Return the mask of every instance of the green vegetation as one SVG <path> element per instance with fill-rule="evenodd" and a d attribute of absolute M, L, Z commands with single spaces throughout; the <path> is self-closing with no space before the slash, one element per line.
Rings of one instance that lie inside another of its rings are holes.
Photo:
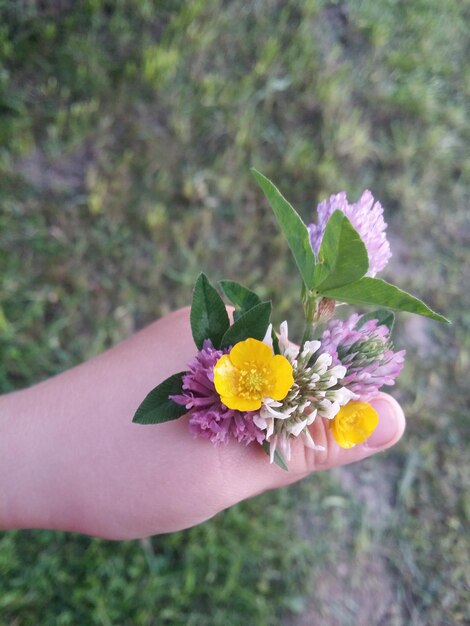
<path fill-rule="evenodd" d="M 290 310 L 300 289 L 293 263 L 272 215 L 249 170 L 252 165 L 276 182 L 306 221 L 321 198 L 344 188 L 353 199 L 367 186 L 386 208 L 394 255 L 384 275 L 453 321 L 450 327 L 401 313 L 396 323 L 396 343 L 410 354 L 394 394 L 404 403 L 410 424 L 404 441 L 387 454 L 240 505 L 197 528 L 143 542 L 113 543 L 55 532 L 9 532 L 0 536 L 0 623 L 9 626 L 85 624 L 110 625 L 350 625 L 443 626 L 467 623 L 469 579 L 465 536 L 470 519 L 468 440 L 470 334 L 468 266 L 470 261 L 468 195 L 470 171 L 468 103 L 470 87 L 468 5 L 460 0 L 260 1 L 100 0 L 43 2 L 3 0 L 0 4 L 0 387 L 2 393 L 34 383 L 97 354 L 155 318 L 190 301 L 192 285 L 201 270 L 211 277 L 238 280 L 274 301 L 279 320 L 295 318 L 299 334 L 302 313 Z"/>

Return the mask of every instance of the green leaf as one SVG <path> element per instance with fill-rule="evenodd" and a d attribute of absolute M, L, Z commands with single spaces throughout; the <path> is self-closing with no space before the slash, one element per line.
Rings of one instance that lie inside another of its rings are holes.
<path fill-rule="evenodd" d="M 283 470 L 288 471 L 288 467 L 286 462 L 283 457 L 278 451 L 279 450 L 275 450 L 273 459 L 276 464 L 283 469 Z M 269 443 L 265 441 L 265 442 L 262 443 L 262 446 L 268 456 L 270 456 L 270 448 Z"/>
<path fill-rule="evenodd" d="M 446 318 L 435 312 L 420 300 L 395 286 L 383 280 L 369 277 L 364 277 L 357 282 L 334 289 L 323 292 L 325 296 L 354 305 L 376 305 L 392 309 L 410 312 L 424 316 L 442 322 L 450 322 Z"/>
<path fill-rule="evenodd" d="M 273 350 L 274 354 L 281 354 L 278 338 L 273 328 L 272 333 Z"/>
<path fill-rule="evenodd" d="M 168 397 L 171 395 L 177 395 L 182 393 L 182 377 L 187 372 L 180 372 L 169 377 L 152 390 L 148 394 L 138 408 L 132 421 L 141 424 L 156 424 L 177 419 L 187 413 L 187 409 L 183 406 L 177 404 Z"/>
<path fill-rule="evenodd" d="M 360 328 L 368 321 L 376 319 L 378 321 L 378 325 L 384 325 L 388 328 L 390 332 L 392 331 L 395 319 L 395 316 L 393 312 L 389 310 L 380 309 L 364 315 L 359 319 L 356 325 L 356 329 Z"/>
<path fill-rule="evenodd" d="M 205 339 L 210 339 L 215 348 L 219 348 L 222 337 L 229 327 L 230 323 L 224 302 L 216 290 L 210 283 L 206 275 L 201 273 L 196 282 L 194 290 L 190 315 L 190 320 L 193 338 L 198 349 L 202 349 L 203 343 Z"/>
<path fill-rule="evenodd" d="M 234 312 L 234 320 L 237 320 L 246 312 L 261 302 L 261 300 L 256 293 L 243 286 L 239 282 L 228 280 L 222 280 L 220 283 L 224 293 L 234 306 L 240 307 L 240 310 Z M 272 333 L 273 350 L 275 354 L 280 354 L 280 350 L 278 338 L 273 328 Z"/>
<path fill-rule="evenodd" d="M 252 168 L 252 172 L 263 191 L 275 214 L 284 235 L 292 252 L 306 288 L 311 289 L 313 284 L 315 261 L 315 257 L 310 242 L 309 234 L 307 228 L 301 218 L 295 210 L 274 185 L 274 184 L 256 169 Z"/>
<path fill-rule="evenodd" d="M 243 286 L 239 282 L 228 280 L 221 280 L 220 284 L 224 293 L 233 305 L 239 309 L 234 315 L 234 319 L 238 319 L 241 315 L 261 302 L 261 300 L 256 293 Z"/>
<path fill-rule="evenodd" d="M 369 267 L 367 250 L 357 231 L 353 227 L 349 219 L 340 211 L 336 210 L 328 220 L 319 251 L 317 264 L 315 268 L 313 287 L 321 293 L 325 290 L 336 288 L 357 281 L 365 275 Z"/>
<path fill-rule="evenodd" d="M 269 323 L 271 312 L 271 302 L 261 302 L 239 317 L 226 332 L 221 340 L 220 347 L 222 348 L 235 345 L 235 344 L 248 338 L 253 338 L 262 341 L 266 333 Z"/>

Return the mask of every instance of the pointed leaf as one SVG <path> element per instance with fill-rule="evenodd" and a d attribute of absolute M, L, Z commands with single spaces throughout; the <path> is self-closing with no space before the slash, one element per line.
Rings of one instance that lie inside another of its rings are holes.
<path fill-rule="evenodd" d="M 309 234 L 306 226 L 299 215 L 286 199 L 282 195 L 272 182 L 254 168 L 252 168 L 252 172 L 258 183 L 262 189 L 275 214 L 284 235 L 292 252 L 306 288 L 312 289 L 315 264 L 315 257 L 310 242 Z"/>
<path fill-rule="evenodd" d="M 279 345 L 279 340 L 273 328 L 272 333 L 273 350 L 274 354 L 281 354 L 280 346 Z"/>
<path fill-rule="evenodd" d="M 194 290 L 190 315 L 190 320 L 193 338 L 198 349 L 202 348 L 205 339 L 210 339 L 215 348 L 219 348 L 221 339 L 229 327 L 230 323 L 224 302 L 216 290 L 210 283 L 206 275 L 201 273 L 196 282 Z"/>
<path fill-rule="evenodd" d="M 277 451 L 279 450 L 275 450 L 273 459 L 275 464 L 279 466 L 282 470 L 288 471 L 288 467 L 282 455 Z M 269 443 L 265 441 L 265 442 L 262 443 L 262 446 L 267 455 L 270 456 L 270 447 Z"/>
<path fill-rule="evenodd" d="M 321 293 L 325 290 L 336 288 L 357 281 L 365 275 L 369 267 L 367 250 L 358 233 L 354 228 L 349 219 L 340 211 L 336 210 L 328 220 L 319 251 L 317 264 L 315 268 L 313 286 Z"/>
<path fill-rule="evenodd" d="M 271 312 L 271 302 L 261 302 L 239 317 L 226 332 L 221 340 L 220 347 L 222 348 L 235 345 L 235 344 L 248 338 L 253 338 L 262 341 L 266 333 L 269 323 Z"/>
<path fill-rule="evenodd" d="M 391 333 L 395 320 L 395 316 L 392 311 L 384 309 L 380 309 L 364 315 L 359 319 L 356 325 L 356 329 L 360 328 L 368 321 L 376 319 L 379 325 L 383 325 L 387 327 Z"/>
<path fill-rule="evenodd" d="M 233 305 L 239 309 L 237 317 L 244 313 L 261 302 L 261 300 L 256 293 L 252 291 L 235 281 L 227 280 L 221 280 L 220 284 L 224 293 Z"/>
<path fill-rule="evenodd" d="M 132 421 L 141 424 L 156 424 L 177 419 L 187 413 L 187 409 L 183 406 L 177 404 L 169 398 L 169 396 L 181 394 L 182 390 L 182 377 L 187 372 L 181 372 L 171 376 L 165 380 L 155 388 L 149 392 L 138 408 Z"/>
<path fill-rule="evenodd" d="M 324 295 L 333 299 L 357 305 L 377 305 L 392 309 L 410 312 L 434 319 L 438 321 L 449 322 L 446 318 L 432 310 L 420 300 L 395 286 L 390 284 L 383 280 L 374 278 L 364 277 L 357 282 L 324 292 Z"/>

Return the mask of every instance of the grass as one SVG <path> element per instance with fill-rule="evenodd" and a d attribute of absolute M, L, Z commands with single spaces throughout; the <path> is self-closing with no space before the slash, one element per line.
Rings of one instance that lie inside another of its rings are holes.
<path fill-rule="evenodd" d="M 274 180 L 307 220 L 320 198 L 344 188 L 353 198 L 368 186 L 386 207 L 394 256 L 385 274 L 453 320 L 451 328 L 403 315 L 398 321 L 396 343 L 409 349 L 407 364 L 396 390 L 410 420 L 405 440 L 388 454 L 240 505 L 197 528 L 144 542 L 114 543 L 48 531 L 4 533 L 0 540 L 0 623 L 9 626 L 37 624 L 292 624 L 380 624 L 432 626 L 463 624 L 468 618 L 469 585 L 465 541 L 470 516 L 469 473 L 465 463 L 468 444 L 469 284 L 463 268 L 468 265 L 469 128 L 468 7 L 456 0 L 416 2 L 232 1 L 161 2 L 88 0 L 79 7 L 66 0 L 52 3 L 0 1 L 0 391 L 7 392 L 34 383 L 97 354 L 155 318 L 189 301 L 192 283 L 202 269 L 214 280 L 224 277 L 239 280 L 274 300 L 278 323 L 288 315 L 300 329 L 300 315 L 290 309 L 298 291 L 293 265 L 272 217 L 248 172 L 252 164 Z"/>
<path fill-rule="evenodd" d="M 285 493 L 281 498 L 274 496 L 247 507 L 237 507 L 221 515 L 212 522 L 187 531 L 142 542 L 113 543 L 54 532 L 16 533 L 2 544 L 2 568 L 10 588 L 0 601 L 5 623 L 20 623 L 71 624 L 83 623 L 110 624 L 177 624 L 206 625 L 239 624 L 240 615 L 250 616 L 254 623 L 275 623 L 271 600 L 280 592 L 286 606 L 300 596 L 297 583 L 308 563 L 304 553 L 302 539 L 295 541 L 295 549 L 280 551 L 276 540 L 292 541 L 296 533 L 289 527 Z M 282 574 L 286 570 L 292 574 L 287 586 L 294 597 L 287 598 Z M 269 513 L 272 531 L 266 534 L 263 517 Z M 34 562 L 34 568 L 24 570 L 25 560 Z"/>

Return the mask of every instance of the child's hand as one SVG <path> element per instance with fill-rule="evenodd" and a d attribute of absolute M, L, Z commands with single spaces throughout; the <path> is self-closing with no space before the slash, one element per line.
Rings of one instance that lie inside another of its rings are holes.
<path fill-rule="evenodd" d="M 171 374 L 184 370 L 195 352 L 189 324 L 189 309 L 182 309 L 160 320 L 97 358 L 27 390 L 0 397 L 0 528 L 49 528 L 75 531 L 112 539 L 127 539 L 174 531 L 200 523 L 233 504 L 267 490 L 292 483 L 313 472 L 360 460 L 391 446 L 399 440 L 406 426 L 401 407 L 388 394 L 381 394 L 371 403 L 379 413 L 379 426 L 368 441 L 348 450 L 340 448 L 333 439 L 326 423 L 319 418 L 312 426 L 314 440 L 326 448 L 326 452 L 314 452 L 295 440 L 288 473 L 270 463 L 264 452 L 256 445 L 245 447 L 235 442 L 226 446 L 215 446 L 202 439 L 194 439 L 188 431 L 187 417 L 150 428 L 132 423 L 132 415 L 146 393 Z"/>

